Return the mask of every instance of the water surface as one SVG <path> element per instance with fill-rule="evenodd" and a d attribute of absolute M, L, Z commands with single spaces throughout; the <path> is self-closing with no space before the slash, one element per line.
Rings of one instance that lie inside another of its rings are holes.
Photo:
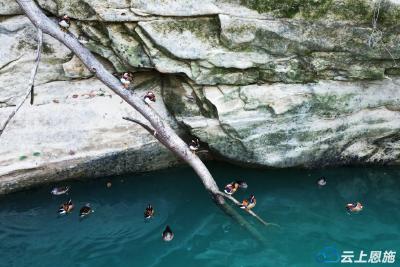
<path fill-rule="evenodd" d="M 318 170 L 287 169 L 283 170 L 254 170 L 214 162 L 210 168 L 220 187 L 236 178 L 248 181 L 249 188 L 236 194 L 237 198 L 242 199 L 252 193 L 257 197 L 257 205 L 254 210 L 267 221 L 279 224 L 280 228 L 263 226 L 243 211 L 237 209 L 267 242 L 261 243 L 243 227 L 227 216 L 212 202 L 192 170 L 184 167 L 149 173 L 84 181 L 67 182 L 58 185 L 71 185 L 69 196 L 50 196 L 51 185 L 0 197 L 0 266 L 58 266 L 106 266 L 169 266 L 173 267 L 186 266 L 194 267 L 201 266 L 326 266 L 327 263 L 317 263 L 316 256 L 325 246 L 333 246 L 339 251 L 400 250 L 400 168 L 341 168 Z M 71 197 L 76 207 L 73 213 L 62 217 L 57 215 L 58 206 Z M 345 203 L 361 201 L 365 207 L 361 214 L 350 215 L 344 210 Z M 90 202 L 95 212 L 83 220 L 78 218 L 79 207 Z M 176 235 L 172 242 L 166 243 L 161 240 L 161 233 L 168 223 Z M 143 210 L 149 202 L 155 207 L 156 217 L 147 223 L 143 218 Z M 315 180 L 322 175 L 329 181 L 326 187 L 318 188 Z M 111 189 L 105 186 L 109 180 L 112 184 Z"/>

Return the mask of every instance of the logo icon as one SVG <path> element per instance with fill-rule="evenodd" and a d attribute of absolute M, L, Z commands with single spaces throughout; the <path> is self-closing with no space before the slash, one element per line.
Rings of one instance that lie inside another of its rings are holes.
<path fill-rule="evenodd" d="M 315 257 L 317 262 L 322 263 L 338 263 L 340 260 L 340 254 L 336 247 L 332 246 L 327 246 L 317 253 L 316 257 Z"/>

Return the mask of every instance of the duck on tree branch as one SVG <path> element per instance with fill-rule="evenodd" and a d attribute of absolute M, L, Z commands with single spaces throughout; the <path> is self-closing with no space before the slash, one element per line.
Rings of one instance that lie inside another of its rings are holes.
<path fill-rule="evenodd" d="M 97 60 L 91 52 L 78 41 L 72 34 L 65 32 L 65 28 L 61 29 L 60 26 L 46 16 L 33 0 L 16 0 L 26 15 L 36 27 L 59 41 L 69 48 L 74 54 L 78 56 L 86 67 L 100 80 L 118 95 L 126 102 L 135 109 L 146 119 L 148 123 L 144 123 L 130 118 L 124 118 L 139 124 L 152 134 L 156 133 L 155 138 L 170 150 L 192 167 L 201 180 L 205 188 L 210 194 L 215 202 L 229 215 L 233 217 L 254 234 L 254 231 L 248 223 L 243 223 L 244 220 L 240 214 L 229 208 L 224 199 L 228 199 L 240 207 L 241 203 L 231 196 L 220 191 L 214 179 L 205 165 L 198 156 L 189 149 L 189 147 L 161 117 L 139 96 L 130 90 L 126 90 L 119 80 L 106 70 L 104 66 Z M 268 224 L 264 221 L 251 210 L 246 210 L 261 222 L 266 225 Z"/>

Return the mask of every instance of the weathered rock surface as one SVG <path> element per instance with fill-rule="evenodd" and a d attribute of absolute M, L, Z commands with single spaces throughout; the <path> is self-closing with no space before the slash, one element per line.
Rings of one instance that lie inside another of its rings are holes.
<path fill-rule="evenodd" d="M 54 16 L 68 14 L 72 19 L 71 33 L 85 40 L 85 45 L 114 72 L 132 71 L 136 73 L 136 91 L 155 90 L 159 97 L 155 107 L 181 134 L 197 136 L 207 143 L 214 154 L 237 163 L 276 167 L 307 166 L 364 163 L 400 164 L 400 1 L 343 0 L 302 1 L 250 0 L 167 0 L 163 1 L 143 0 L 37 0 L 41 7 Z M 35 104 L 25 105 L 0 139 L 0 193 L 39 182 L 74 177 L 108 175 L 159 168 L 176 164 L 177 160 L 142 129 L 121 120 L 122 116 L 128 114 L 139 117 L 136 113 L 91 76 L 79 60 L 52 38 L 46 36 L 42 60 L 37 78 Z M 0 121 L 4 120 L 23 94 L 33 60 L 36 43 L 34 29 L 13 0 L 0 0 Z"/>
<path fill-rule="evenodd" d="M 203 94 L 204 100 L 214 107 L 214 116 L 201 115 L 200 109 L 187 113 L 188 108 L 175 112 L 177 119 L 190 128 L 191 132 L 209 144 L 212 149 L 219 152 L 226 158 L 245 163 L 281 167 L 322 165 L 361 162 L 376 163 L 398 161 L 400 154 L 399 132 L 400 124 L 400 98 L 399 91 L 400 79 L 387 79 L 382 81 L 353 83 L 338 81 L 325 81 L 304 85 L 285 84 L 234 86 L 206 86 L 198 90 Z"/>

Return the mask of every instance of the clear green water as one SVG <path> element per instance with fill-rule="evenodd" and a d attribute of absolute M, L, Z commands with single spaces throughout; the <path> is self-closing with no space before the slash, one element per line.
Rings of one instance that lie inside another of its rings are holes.
<path fill-rule="evenodd" d="M 262 244 L 241 226 L 225 215 L 211 200 L 190 168 L 178 168 L 145 174 L 94 180 L 69 182 L 72 188 L 69 195 L 77 206 L 72 214 L 62 217 L 57 216 L 57 208 L 69 196 L 50 196 L 51 185 L 6 196 L 0 198 L 0 266 L 58 266 L 137 266 L 141 267 L 154 266 L 233 266 L 326 266 L 339 264 L 316 263 L 316 254 L 325 246 L 334 246 L 339 250 L 369 251 L 374 250 L 400 250 L 400 169 L 366 168 L 345 168 L 318 170 L 256 170 L 215 163 L 209 166 L 221 187 L 232 179 L 241 178 L 248 182 L 249 188 L 235 195 L 240 199 L 254 193 L 257 198 L 256 212 L 269 221 L 280 224 L 281 228 L 263 226 L 242 211 L 238 209 L 268 242 Z M 359 200 L 366 206 L 362 214 L 350 215 L 344 210 L 345 203 Z M 95 212 L 82 221 L 78 217 L 78 209 L 87 202 L 91 202 Z M 156 217 L 148 223 L 143 220 L 143 210 L 148 203 L 152 203 L 156 211 Z M 172 242 L 166 243 L 161 240 L 161 232 L 168 223 L 176 235 Z M 327 176 L 328 184 L 323 188 L 317 188 L 315 180 L 322 175 Z M 109 190 L 105 185 L 108 180 L 112 180 L 112 186 Z"/>

